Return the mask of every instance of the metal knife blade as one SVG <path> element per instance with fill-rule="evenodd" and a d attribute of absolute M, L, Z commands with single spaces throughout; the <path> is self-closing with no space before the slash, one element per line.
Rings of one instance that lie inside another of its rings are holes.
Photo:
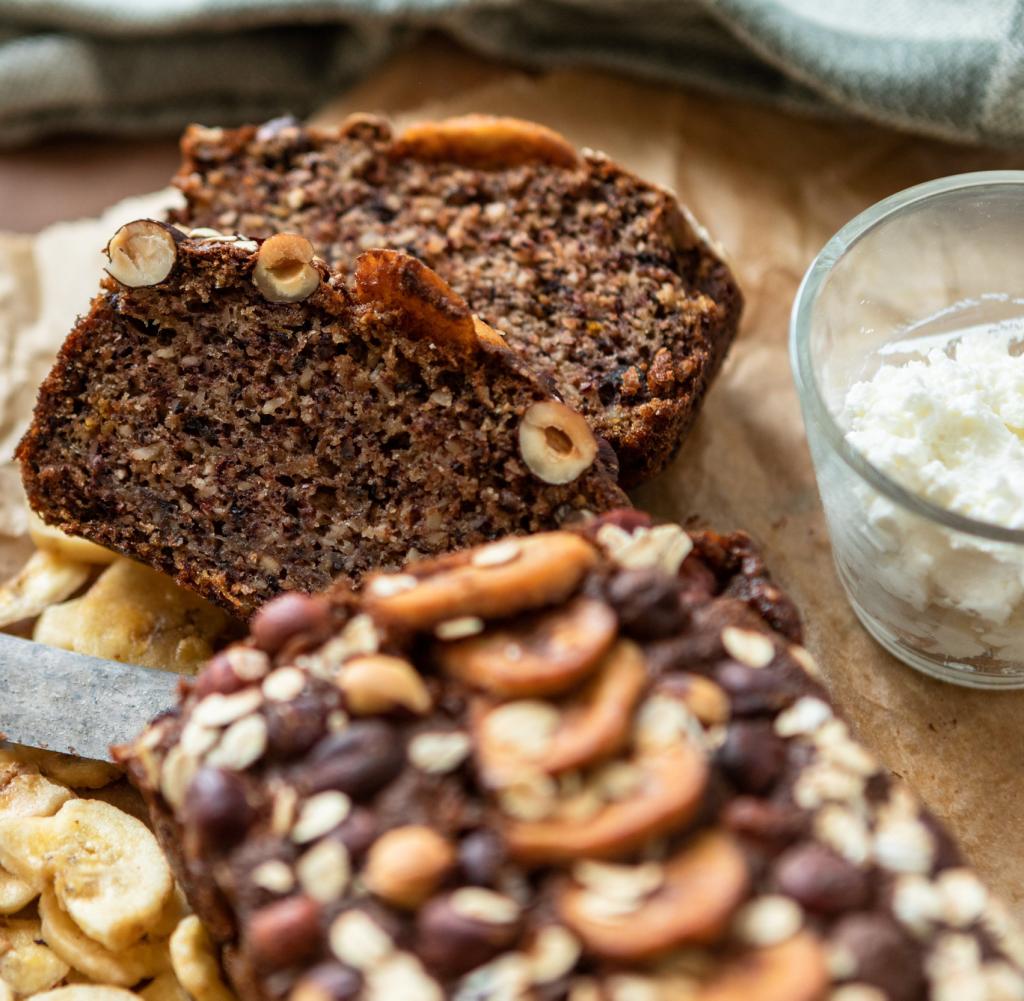
<path fill-rule="evenodd" d="M 0 734 L 9 741 L 90 758 L 109 760 L 109 745 L 127 742 L 137 736 L 150 719 L 175 705 L 179 674 L 134 666 L 61 650 L 0 633 Z"/>

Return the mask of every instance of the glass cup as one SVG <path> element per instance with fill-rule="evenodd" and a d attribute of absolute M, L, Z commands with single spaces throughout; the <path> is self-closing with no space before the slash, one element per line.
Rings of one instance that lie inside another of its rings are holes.
<path fill-rule="evenodd" d="M 977 520 L 945 509 L 911 492 L 873 464 L 847 440 L 843 414 L 848 388 L 873 376 L 880 366 L 922 357 L 922 350 L 944 348 L 998 325 L 1015 354 L 1024 340 L 1024 171 L 970 173 L 922 184 L 881 201 L 844 226 L 826 245 L 806 273 L 793 306 L 790 336 L 791 360 L 838 573 L 855 613 L 874 638 L 904 662 L 936 678 L 978 688 L 1024 688 L 1024 532 Z"/>

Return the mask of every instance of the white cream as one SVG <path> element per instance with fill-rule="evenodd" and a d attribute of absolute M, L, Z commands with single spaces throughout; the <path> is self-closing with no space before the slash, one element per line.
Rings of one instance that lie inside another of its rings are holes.
<path fill-rule="evenodd" d="M 975 328 L 947 349 L 932 346 L 922 358 L 898 364 L 882 364 L 870 379 L 853 385 L 847 392 L 842 420 L 849 443 L 879 469 L 912 492 L 945 509 L 979 520 L 1014 529 L 1024 528 L 1024 356 L 1011 353 L 1011 344 L 1023 334 L 1020 324 Z M 941 653 L 964 658 L 997 649 L 1003 656 L 1024 654 L 1024 548 L 952 532 L 889 501 L 861 483 L 844 517 L 854 519 L 843 531 L 856 558 L 855 571 L 873 577 L 889 595 L 920 611 L 932 604 L 951 612 L 930 640 Z"/>

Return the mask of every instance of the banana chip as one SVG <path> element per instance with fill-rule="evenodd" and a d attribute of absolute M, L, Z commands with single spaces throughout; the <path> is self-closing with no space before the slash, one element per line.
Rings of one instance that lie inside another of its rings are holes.
<path fill-rule="evenodd" d="M 4 749 L 0 751 L 0 817 L 42 817 L 54 815 L 65 802 L 74 797 L 74 793 L 63 786 L 53 783 L 42 775 L 29 763 L 18 761 L 12 751 Z"/>
<path fill-rule="evenodd" d="M 52 818 L 0 817 L 0 866 L 33 888 L 37 893 L 41 891 L 46 880 L 49 858 L 52 848 Z"/>
<path fill-rule="evenodd" d="M 32 555 L 19 573 L 0 588 L 0 629 L 37 616 L 50 606 L 64 601 L 85 584 L 92 572 L 89 564 L 71 560 L 62 555 L 40 549 Z"/>
<path fill-rule="evenodd" d="M 99 789 L 91 790 L 87 792 L 88 798 L 101 800 L 134 817 L 150 827 L 151 822 L 142 797 L 127 781 L 122 780 Z"/>
<path fill-rule="evenodd" d="M 237 1001 L 234 994 L 225 984 L 221 976 L 219 964 L 207 932 L 197 917 L 192 915 L 181 921 L 170 939 L 170 953 L 172 968 L 181 986 L 194 1001 Z"/>
<path fill-rule="evenodd" d="M 8 985 L 15 995 L 25 997 L 50 988 L 61 981 L 69 971 L 69 966 L 41 941 L 39 922 L 34 920 L 17 920 L 7 919 L 0 922 L 0 978 Z"/>
<path fill-rule="evenodd" d="M 39 906 L 42 938 L 53 952 L 72 967 L 94 980 L 119 986 L 129 987 L 166 970 L 169 962 L 166 945 L 146 940 L 116 952 L 107 949 L 84 934 L 59 903 L 53 891 L 45 889 L 40 897 Z"/>
<path fill-rule="evenodd" d="M 90 937 L 113 950 L 125 948 L 137 941 L 159 920 L 174 886 L 170 870 L 154 836 L 144 824 L 108 804 L 95 800 L 78 799 L 67 802 L 52 819 L 60 846 L 57 857 L 50 862 L 49 869 L 58 899 L 78 926 Z"/>
<path fill-rule="evenodd" d="M 5 915 L 15 914 L 29 904 L 36 896 L 38 892 L 37 888 L 18 878 L 4 869 L 0 869 L 0 914 Z"/>
<path fill-rule="evenodd" d="M 30 1001 L 140 1001 L 140 996 L 133 992 L 119 987 L 93 984 L 75 984 L 58 988 L 35 995 Z"/>
<path fill-rule="evenodd" d="M 18 760 L 35 765 L 42 774 L 55 781 L 71 788 L 86 789 L 99 789 L 121 778 L 123 773 L 121 769 L 108 762 L 84 759 L 58 752 L 19 745 L 11 745 L 11 755 Z"/>
<path fill-rule="evenodd" d="M 60 529 L 46 524 L 35 512 L 30 510 L 28 516 L 28 533 L 37 548 L 77 562 L 104 565 L 111 563 L 117 558 L 117 554 L 96 544 L 80 538 L 69 535 Z"/>
<path fill-rule="evenodd" d="M 180 985 L 173 973 L 165 973 L 156 978 L 138 993 L 146 1001 L 191 1001 L 188 995 Z"/>
<path fill-rule="evenodd" d="M 75 799 L 66 802 L 52 818 L 0 818 L 0 863 L 34 887 L 51 878 L 58 901 L 85 934 L 115 952 L 134 944 L 159 921 L 173 888 L 171 873 L 153 834 L 140 821 L 99 800 Z"/>
<path fill-rule="evenodd" d="M 167 577 L 131 561 L 119 558 L 105 570 L 84 596 L 49 608 L 39 616 L 33 636 L 36 641 L 78 652 L 134 664 L 194 674 L 213 653 L 213 644 L 226 630 L 231 621 L 227 614 L 198 596 L 182 589 Z"/>

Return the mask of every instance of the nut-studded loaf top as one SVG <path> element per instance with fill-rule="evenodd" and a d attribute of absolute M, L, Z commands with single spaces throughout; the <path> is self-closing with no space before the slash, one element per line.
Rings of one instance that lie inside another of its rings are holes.
<path fill-rule="evenodd" d="M 184 161 L 176 181 L 188 201 L 171 219 L 187 226 L 210 226 L 261 238 L 286 229 L 306 235 L 329 263 L 347 270 L 362 250 L 386 246 L 413 254 L 438 272 L 486 322 L 508 333 L 509 340 L 535 367 L 552 375 L 567 403 L 584 414 L 619 453 L 624 486 L 634 485 L 661 469 L 674 454 L 735 334 L 742 300 L 730 270 L 670 193 L 642 181 L 594 151 L 577 152 L 563 137 L 540 125 L 510 119 L 473 116 L 416 125 L 394 137 L 385 120 L 360 114 L 337 128 L 304 128 L 288 119 L 232 130 L 191 127 L 183 138 Z"/>
<path fill-rule="evenodd" d="M 650 527 L 637 512 L 618 512 L 578 530 L 505 540 L 369 580 L 361 595 L 284 596 L 258 613 L 249 640 L 216 656 L 181 704 L 124 752 L 194 906 L 222 946 L 226 969 L 246 1001 L 440 1001 L 895 1001 L 1021 998 L 1024 943 L 1003 909 L 964 864 L 938 823 L 854 741 L 818 683 L 793 607 L 768 578 L 746 535 L 687 534 L 673 525 Z"/>
<path fill-rule="evenodd" d="M 369 567 L 394 567 L 417 555 L 443 552 L 506 534 L 554 527 L 582 511 L 602 511 L 626 502 L 615 481 L 613 454 L 569 408 L 427 267 L 398 251 L 369 251 L 357 259 L 351 289 L 316 259 L 306 239 L 283 233 L 259 243 L 208 232 L 183 233 L 162 223 L 140 220 L 121 228 L 108 246 L 110 279 L 67 340 L 39 395 L 34 420 L 18 450 L 30 504 L 49 523 L 149 564 L 243 616 L 282 590 L 318 591 L 339 577 L 353 581 Z"/>

